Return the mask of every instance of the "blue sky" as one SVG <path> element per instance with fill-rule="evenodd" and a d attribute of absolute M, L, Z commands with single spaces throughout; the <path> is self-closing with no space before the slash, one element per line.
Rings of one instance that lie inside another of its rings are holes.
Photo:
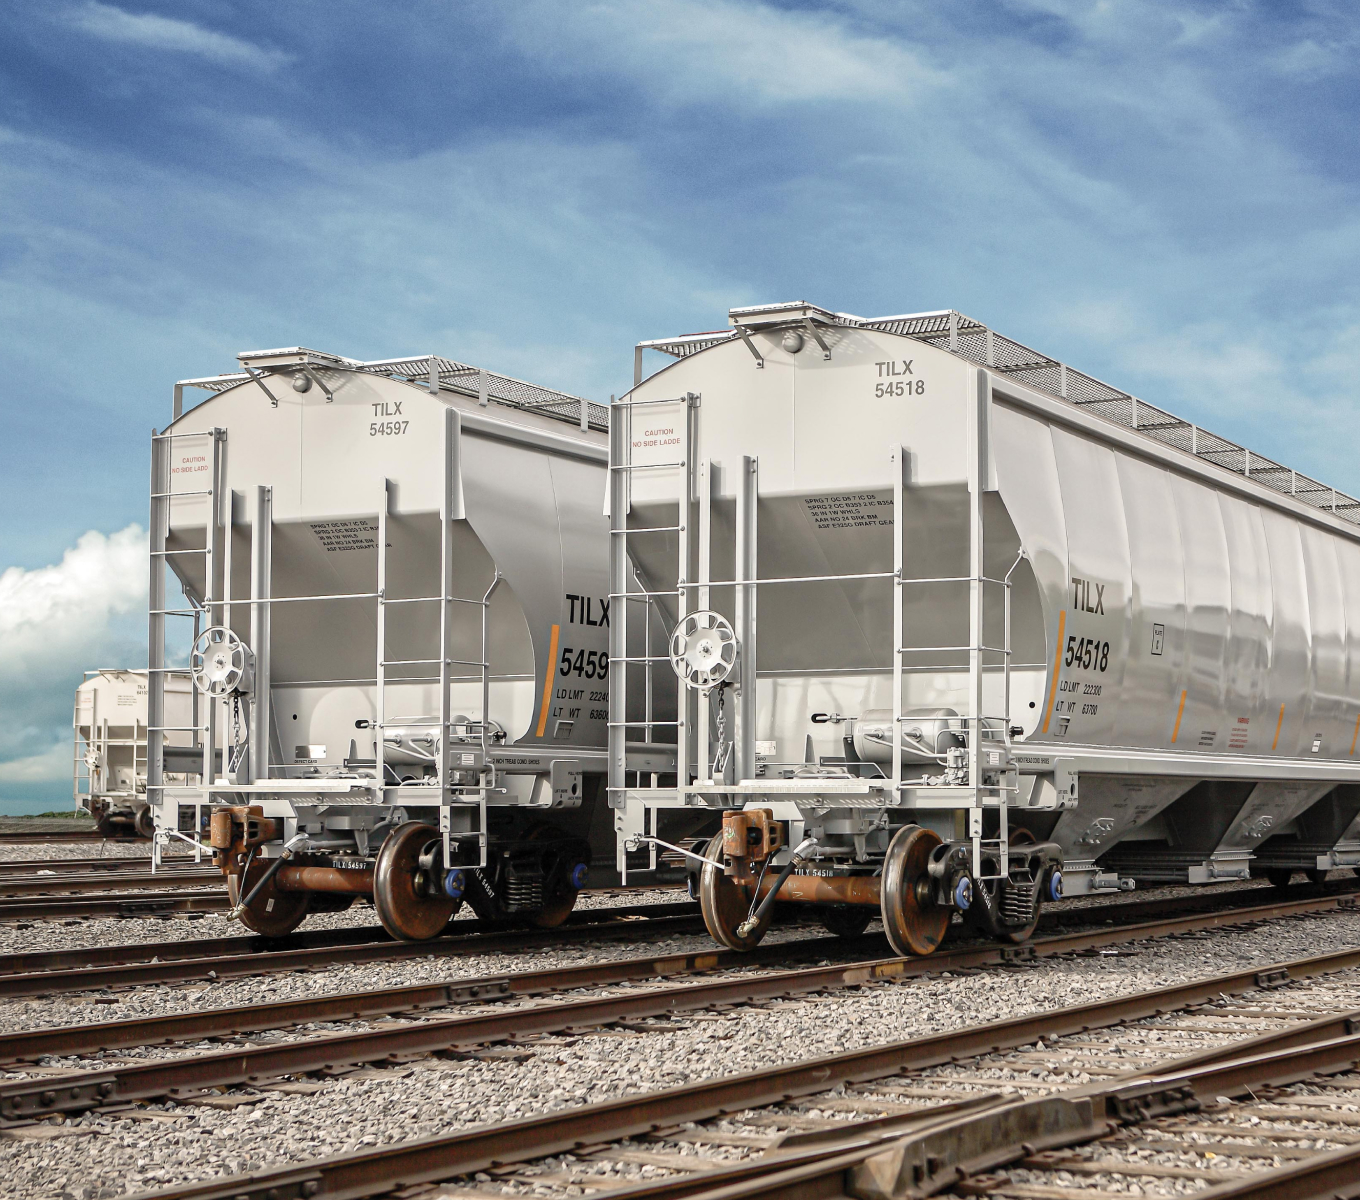
<path fill-rule="evenodd" d="M 635 340 L 723 324 L 728 306 L 798 297 L 861 315 L 950 307 L 1342 489 L 1358 490 L 1356 376 L 1360 361 L 1357 10 L 1343 3 L 1174 3 L 1053 0 L 802 4 L 687 0 L 581 3 L 324 2 L 19 0 L 0 9 L 0 598 L 0 799 L 62 793 L 54 771 L 69 732 L 70 693 L 82 666 L 144 659 L 133 525 L 145 525 L 147 434 L 166 421 L 174 379 L 230 369 L 238 350 L 299 343 L 363 358 L 433 350 L 601 399 L 628 386 Z"/>

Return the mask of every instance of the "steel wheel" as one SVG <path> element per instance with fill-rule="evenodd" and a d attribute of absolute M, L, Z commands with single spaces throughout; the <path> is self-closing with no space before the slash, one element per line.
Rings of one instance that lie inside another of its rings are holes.
<path fill-rule="evenodd" d="M 140 837 L 149 840 L 153 838 L 155 833 L 154 818 L 149 806 L 144 806 L 136 810 L 133 820 L 133 825 L 136 832 Z"/>
<path fill-rule="evenodd" d="M 380 848 L 375 867 L 373 901 L 382 926 L 395 938 L 406 941 L 423 941 L 439 936 L 461 903 L 444 895 L 437 879 L 426 880 L 418 862 L 423 852 L 441 839 L 437 830 L 423 822 L 407 822 L 391 833 Z"/>
<path fill-rule="evenodd" d="M 543 867 L 545 876 L 555 883 L 553 892 L 544 895 L 542 910 L 527 917 L 530 924 L 542 928 L 554 928 L 564 923 L 574 908 L 580 891 L 572 885 L 569 878 L 572 870 L 583 861 L 582 849 L 577 840 L 568 838 L 559 830 L 549 825 L 540 825 L 529 831 L 527 842 L 554 841 L 564 843 L 556 849 L 545 847 Z M 583 857 L 588 860 L 587 851 Z"/>
<path fill-rule="evenodd" d="M 358 896 L 353 894 L 318 892 L 309 893 L 310 903 L 310 911 L 314 913 L 336 913 L 345 911 L 349 909 Z"/>
<path fill-rule="evenodd" d="M 1265 873 L 1266 877 L 1270 884 L 1277 888 L 1286 888 L 1290 886 L 1294 873 L 1292 869 L 1284 868 L 1270 868 Z"/>
<path fill-rule="evenodd" d="M 733 950 L 750 950 L 759 944 L 769 926 L 770 914 L 766 915 L 756 929 L 744 937 L 737 935 L 737 927 L 746 920 L 751 907 L 752 887 L 739 884 L 710 862 L 704 864 L 700 877 L 699 897 L 704 921 L 710 935 L 719 943 Z M 720 832 L 708 842 L 705 854 L 708 859 L 721 861 L 723 837 Z"/>
<path fill-rule="evenodd" d="M 1032 904 L 1032 918 L 1025 926 L 1004 928 L 999 936 L 1001 940 L 1017 944 L 1021 944 L 1029 940 L 1038 924 L 1040 908 L 1044 891 L 1048 881 L 1048 872 L 1043 872 L 1034 884 L 1034 892 Z M 1037 840 L 1029 830 L 1022 827 L 1015 830 L 1009 838 L 1010 845 L 1017 846 L 1033 845 Z"/>
<path fill-rule="evenodd" d="M 818 918 L 826 930 L 837 937 L 846 938 L 856 937 L 864 933 L 875 914 L 871 907 L 862 905 L 846 905 L 834 907 L 824 907 L 818 913 Z"/>
<path fill-rule="evenodd" d="M 302 923 L 310 910 L 311 894 L 304 892 L 280 892 L 272 879 L 253 899 L 249 908 L 245 909 L 240 917 L 242 924 L 252 931 L 268 937 L 278 937 L 290 933 Z M 256 857 L 251 861 L 244 879 L 238 874 L 228 875 L 227 881 L 229 897 L 233 908 L 239 903 L 242 895 L 248 895 L 272 861 Z"/>
<path fill-rule="evenodd" d="M 881 892 L 881 906 L 885 932 L 892 947 L 899 955 L 928 955 L 940 945 L 950 922 L 951 910 L 934 903 L 930 893 L 930 880 L 927 867 L 931 853 L 942 841 L 933 831 L 909 824 L 899 830 L 892 840 L 885 856 Z"/>

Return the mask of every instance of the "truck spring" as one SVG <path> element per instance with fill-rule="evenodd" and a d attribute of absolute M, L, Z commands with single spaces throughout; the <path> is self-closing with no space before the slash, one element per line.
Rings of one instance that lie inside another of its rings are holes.
<path fill-rule="evenodd" d="M 1003 892 L 1001 906 L 1001 916 L 1004 924 L 1015 926 L 1023 926 L 1028 924 L 1033 917 L 1036 885 L 1032 879 L 1018 879 L 1011 876 Z"/>

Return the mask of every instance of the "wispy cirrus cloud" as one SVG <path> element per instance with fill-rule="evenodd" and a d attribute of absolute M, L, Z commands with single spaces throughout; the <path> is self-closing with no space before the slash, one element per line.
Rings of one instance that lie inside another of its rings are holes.
<path fill-rule="evenodd" d="M 291 61 L 293 56 L 277 49 L 263 48 L 242 38 L 208 29 L 186 20 L 149 13 L 136 13 L 96 0 L 86 0 L 85 4 L 66 12 L 67 21 L 87 34 L 106 41 L 166 52 L 195 55 L 223 66 L 243 67 L 257 71 L 273 71 Z"/>

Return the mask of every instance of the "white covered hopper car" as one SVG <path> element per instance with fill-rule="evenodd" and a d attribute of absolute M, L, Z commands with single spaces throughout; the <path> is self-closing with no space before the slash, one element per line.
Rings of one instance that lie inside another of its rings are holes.
<path fill-rule="evenodd" d="M 149 839 L 153 833 L 153 822 L 146 796 L 148 738 L 148 673 L 140 669 L 88 671 L 76 690 L 73 715 L 73 798 L 76 807 L 89 811 L 103 837 L 133 833 Z M 193 703 L 188 675 L 182 672 L 167 675 L 165 682 L 165 706 L 175 724 L 186 725 L 192 720 Z M 183 779 L 186 763 L 175 763 L 174 755 L 193 740 L 185 733 L 161 736 L 167 744 L 164 762 L 172 770 L 178 765 Z"/>
<path fill-rule="evenodd" d="M 1025 939 L 1045 899 L 1161 881 L 1200 883 L 1265 875 L 1277 882 L 1360 863 L 1360 503 L 1035 352 L 954 311 L 865 320 L 799 303 L 732 310 L 729 330 L 644 343 L 637 349 L 636 385 L 615 410 L 612 443 L 614 720 L 647 675 L 677 690 L 679 779 L 644 776 L 612 757 L 610 786 L 623 855 L 627 847 L 657 847 L 657 815 L 675 809 L 722 811 L 724 823 L 701 864 L 701 897 L 709 930 L 730 947 L 756 944 L 778 900 L 816 904 L 833 930 L 859 930 L 877 913 L 900 952 L 932 951 L 955 912 L 999 938 Z M 649 601 L 666 605 L 673 634 L 667 652 L 634 664 L 623 651 L 629 621 Z M 642 381 L 643 350 L 660 350 L 678 360 Z"/>
<path fill-rule="evenodd" d="M 160 848 L 171 837 L 210 841 L 243 922 L 263 934 L 287 933 L 311 911 L 335 910 L 368 895 L 392 935 L 415 940 L 440 934 L 465 897 L 480 914 L 554 925 L 565 919 L 584 885 L 614 883 L 614 832 L 601 796 L 607 736 L 608 616 L 605 407 L 437 356 L 367 363 L 295 347 L 240 355 L 241 372 L 177 384 L 174 422 L 152 440 L 150 728 L 193 735 L 204 783 L 174 783 L 153 737 L 147 784 Z M 199 699 L 194 722 L 173 719 L 166 689 L 175 655 L 186 656 Z M 669 769 L 673 753 L 630 750 L 637 769 Z M 184 412 L 181 397 L 188 386 L 208 389 L 212 397 Z"/>

